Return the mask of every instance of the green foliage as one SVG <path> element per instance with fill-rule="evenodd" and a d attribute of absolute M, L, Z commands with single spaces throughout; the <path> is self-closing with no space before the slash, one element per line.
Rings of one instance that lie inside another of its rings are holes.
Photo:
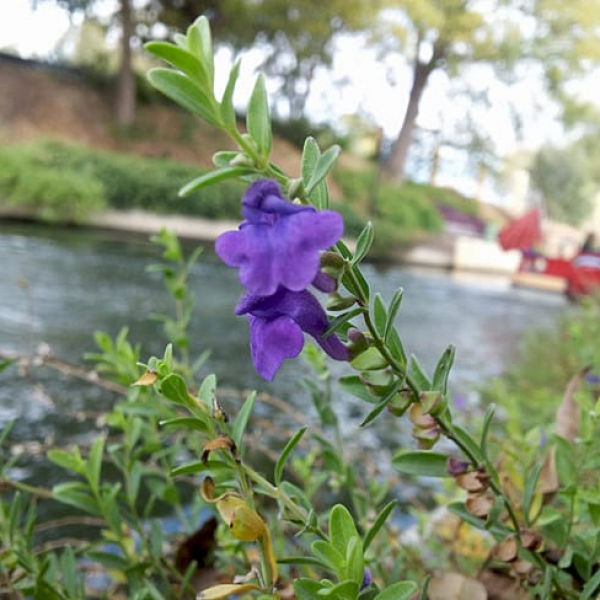
<path fill-rule="evenodd" d="M 338 167 L 333 171 L 335 182 L 342 190 L 344 202 L 335 204 L 345 218 L 347 234 L 357 236 L 367 220 L 371 219 L 376 227 L 373 256 L 385 252 L 395 245 L 410 243 L 421 233 L 442 231 L 443 218 L 436 207 L 443 205 L 449 206 L 465 214 L 474 215 L 478 212 L 477 204 L 452 189 L 411 182 L 397 184 L 390 182 L 376 183 L 374 168 L 352 169 Z"/>
<path fill-rule="evenodd" d="M 581 224 L 592 213 L 594 196 L 597 188 L 597 165 L 590 165 L 587 159 L 587 153 L 581 145 L 574 145 L 563 150 L 555 148 L 544 148 L 537 153 L 531 169 L 532 184 L 542 197 L 550 218 L 575 225 Z M 594 176 L 594 170 L 596 177 L 596 182 Z"/>
<path fill-rule="evenodd" d="M 485 403 L 493 402 L 519 413 L 521 427 L 529 428 L 537 424 L 550 422 L 562 395 L 571 377 L 581 369 L 589 365 L 598 370 L 600 363 L 600 353 L 596 341 L 600 333 L 600 303 L 595 298 L 585 298 L 577 309 L 569 312 L 559 319 L 555 327 L 544 329 L 535 329 L 527 333 L 522 347 L 516 353 L 514 363 L 502 377 L 493 381 L 481 391 Z"/>
<path fill-rule="evenodd" d="M 106 206 L 105 197 L 105 190 L 101 182 L 87 177 L 74 166 L 65 165 L 59 169 L 39 156 L 26 147 L 17 147 L 13 148 L 4 146 L 0 151 L 0 162 L 2 166 L 0 174 L 0 195 L 8 206 L 17 206 L 47 222 L 82 222 L 89 213 L 100 211 Z"/>
<path fill-rule="evenodd" d="M 3 168 L 0 177 L 0 193 L 10 204 L 28 207 L 43 218 L 61 221 L 84 221 L 87 214 L 109 207 L 123 210 L 140 209 L 162 213 L 175 213 L 205 217 L 209 219 L 230 219 L 239 217 L 239 201 L 243 188 L 239 183 L 226 181 L 208 190 L 200 190 L 189 194 L 185 201 L 178 200 L 177 196 L 183 182 L 198 175 L 198 168 L 181 164 L 167 159 L 149 158 L 95 150 L 58 141 L 46 140 L 15 146 L 6 146 L 0 151 Z"/>
<path fill-rule="evenodd" d="M 103 418 L 106 427 L 87 447 L 51 448 L 46 458 L 69 473 L 69 478 L 44 490 L 9 477 L 19 458 L 0 452 L 0 586 L 18 595 L 47 598 L 80 598 L 85 584 L 77 569 L 90 562 L 109 578 L 104 595 L 137 598 L 185 597 L 196 592 L 191 584 L 197 563 L 184 564 L 157 517 L 162 506 L 177 511 L 187 542 L 198 537 L 193 528 L 201 507 L 209 507 L 224 523 L 216 532 L 217 566 L 232 581 L 202 590 L 197 598 L 217 600 L 240 594 L 261 600 L 277 599 L 284 585 L 300 600 L 408 600 L 420 591 L 409 575 L 424 581 L 419 596 L 427 597 L 428 571 L 440 569 L 439 555 L 462 565 L 452 554 L 436 546 L 436 525 L 421 533 L 418 550 L 407 550 L 392 522 L 394 483 L 387 456 L 362 452 L 358 460 L 345 449 L 341 421 L 335 409 L 338 393 L 322 352 L 307 344 L 303 354 L 311 371 L 303 381 L 319 421 L 303 428 L 283 441 L 274 465 L 274 483 L 251 465 L 258 444 L 247 443 L 254 407 L 263 397 L 252 391 L 228 417 L 213 373 L 195 381 L 205 356 L 190 357 L 188 332 L 194 299 L 186 283 L 200 251 L 186 257 L 176 237 L 164 230 L 154 240 L 163 250 L 163 261 L 151 269 L 161 274 L 175 305 L 175 316 L 162 316 L 167 342 L 164 353 L 139 364 L 140 349 L 129 341 L 124 327 L 114 341 L 104 334 L 95 335 L 100 351 L 90 356 L 110 386 L 123 396 Z M 436 477 L 463 490 L 464 496 L 448 504 L 449 512 L 484 535 L 494 549 L 480 556 L 486 567 L 497 567 L 538 598 L 592 598 L 600 585 L 600 492 L 597 475 L 600 451 L 600 405 L 597 386 L 584 378 L 598 364 L 599 304 L 591 300 L 564 322 L 558 344 L 568 347 L 569 382 L 544 444 L 540 428 L 549 425 L 539 410 L 533 429 L 524 429 L 521 405 L 531 400 L 516 387 L 498 412 L 490 404 L 476 433 L 456 423 L 448 401 L 448 387 L 455 347 L 447 347 L 430 376 L 415 356 L 408 356 L 396 325 L 404 291 L 398 289 L 387 303 L 361 272 L 361 263 L 377 239 L 370 222 L 361 229 L 354 252 L 341 241 L 322 255 L 323 265 L 336 282 L 332 320 L 323 335 L 337 333 L 348 345 L 353 374 L 342 379 L 341 388 L 367 404 L 364 428 L 385 412 L 388 420 L 408 418 L 417 448 L 394 451 L 391 466 L 402 475 Z M 161 90 L 230 135 L 239 149 L 216 154 L 214 172 L 190 188 L 239 176 L 276 178 L 290 199 L 322 209 L 329 205 L 327 182 L 340 148 L 322 151 L 312 137 L 303 146 L 301 178 L 292 180 L 270 160 L 271 130 L 268 102 L 261 77 L 254 88 L 245 134 L 231 118 L 235 68 L 222 100 L 215 99 L 211 39 L 206 18 L 200 18 L 173 44 L 156 44 L 151 47 L 177 69 L 155 71 L 151 80 Z M 38 545 L 34 497 L 68 505 L 72 519 L 91 519 L 96 533 L 61 555 Z M 424 202 L 415 188 L 381 185 L 376 217 L 406 227 L 433 226 L 434 202 Z M 408 3 L 412 16 L 425 25 L 440 16 L 431 6 Z M 472 25 L 459 9 L 452 24 Z M 10 443 L 10 428 L 0 435 L 0 444 Z M 431 567 L 423 547 L 436 550 Z M 407 202 L 384 200 L 405 192 Z M 248 551 L 247 543 L 256 543 L 257 560 Z M 443 438 L 438 453 L 430 449 Z M 493 422 L 497 413 L 505 422 Z"/>

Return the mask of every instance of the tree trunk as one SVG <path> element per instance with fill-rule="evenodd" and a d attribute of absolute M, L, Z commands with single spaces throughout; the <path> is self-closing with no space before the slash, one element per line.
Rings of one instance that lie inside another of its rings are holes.
<path fill-rule="evenodd" d="M 415 127 L 422 95 L 427 83 L 429 76 L 432 71 L 432 66 L 431 62 L 425 64 L 416 59 L 413 70 L 413 80 L 406 112 L 398 137 L 393 143 L 390 155 L 384 167 L 384 173 L 386 177 L 397 182 L 402 182 L 405 177 L 405 171 L 408 152 L 413 139 L 413 134 Z"/>
<path fill-rule="evenodd" d="M 121 59 L 118 79 L 116 99 L 116 117 L 118 125 L 125 127 L 129 127 L 133 125 L 135 121 L 136 111 L 136 86 L 135 75 L 133 70 L 132 59 L 131 40 L 134 33 L 134 24 L 132 10 L 131 0 L 120 0 L 121 4 L 121 9 L 120 13 L 122 34 L 121 35 Z"/>

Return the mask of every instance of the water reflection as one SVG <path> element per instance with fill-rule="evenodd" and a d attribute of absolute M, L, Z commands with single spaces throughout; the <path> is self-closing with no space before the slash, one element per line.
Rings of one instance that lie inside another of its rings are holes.
<path fill-rule="evenodd" d="M 114 337 L 125 324 L 129 327 L 131 341 L 142 344 L 142 358 L 163 353 L 165 342 L 160 323 L 148 319 L 150 314 L 170 312 L 171 306 L 158 274 L 147 273 L 146 266 L 160 257 L 160 250 L 138 236 L 126 240 L 83 230 L 33 229 L 4 224 L 0 230 L 0 258 L 4 267 L 0 292 L 0 352 L 30 353 L 43 341 L 54 355 L 71 362 L 80 362 L 83 353 L 95 350 L 91 333 L 101 329 Z M 373 287 L 388 301 L 399 285 L 406 290 L 398 322 L 407 352 L 414 353 L 430 371 L 450 342 L 459 349 L 450 383 L 454 394 L 464 394 L 487 378 L 501 372 L 512 359 L 527 327 L 550 325 L 566 305 L 562 297 L 513 289 L 504 282 L 454 278 L 445 273 L 368 265 L 364 269 Z M 222 385 L 236 389 L 262 389 L 288 401 L 310 416 L 309 398 L 298 384 L 301 376 L 308 373 L 295 363 L 285 365 L 271 385 L 256 376 L 249 358 L 246 320 L 233 316 L 233 308 L 241 291 L 234 270 L 223 267 L 208 250 L 191 276 L 197 307 L 192 324 L 192 351 L 213 350 L 204 372 L 217 372 Z M 3 372 L 0 390 L 0 427 L 17 418 L 17 437 L 29 440 L 60 439 L 64 443 L 80 440 L 87 430 L 77 423 L 76 411 L 98 411 L 108 407 L 114 399 L 105 391 L 73 381 L 48 369 L 36 371 L 35 381 L 19 378 L 15 368 Z M 394 438 L 393 446 L 398 447 L 398 423 L 384 423 L 361 434 L 360 445 L 375 448 Z M 365 407 L 337 392 L 335 400 L 345 420 L 346 431 L 355 437 L 358 420 L 367 413 Z M 287 418 L 266 405 L 259 406 L 259 416 L 276 423 Z M 350 371 L 346 364 L 332 363 L 336 376 Z"/>

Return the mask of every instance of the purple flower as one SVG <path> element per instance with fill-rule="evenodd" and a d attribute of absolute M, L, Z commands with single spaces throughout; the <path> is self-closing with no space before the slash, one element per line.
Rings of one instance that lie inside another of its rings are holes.
<path fill-rule="evenodd" d="M 239 278 L 249 294 L 263 296 L 275 294 L 280 286 L 296 292 L 306 289 L 318 275 L 320 264 L 320 252 L 336 243 L 343 233 L 343 219 L 337 212 L 328 210 L 318 211 L 314 207 L 297 205 L 283 198 L 276 181 L 265 179 L 252 183 L 244 195 L 242 213 L 245 219 L 237 231 L 230 231 L 220 235 L 215 244 L 216 253 L 228 266 L 239 267 Z"/>
<path fill-rule="evenodd" d="M 267 296 L 248 294 L 241 299 L 235 311 L 237 315 L 247 314 L 251 330 L 250 343 L 252 360 L 258 373 L 265 379 L 270 381 L 285 359 L 298 356 L 304 345 L 303 331 L 312 336 L 328 355 L 337 360 L 349 360 L 349 350 L 335 335 L 323 336 L 329 325 L 326 314 L 316 298 L 307 290 L 293 291 L 280 287 L 274 294 Z"/>

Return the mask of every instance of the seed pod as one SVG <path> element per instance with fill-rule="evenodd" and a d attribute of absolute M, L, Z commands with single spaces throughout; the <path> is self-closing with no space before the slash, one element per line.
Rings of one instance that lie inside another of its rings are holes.
<path fill-rule="evenodd" d="M 492 509 L 495 500 L 490 496 L 485 494 L 477 494 L 475 495 L 471 495 L 466 499 L 465 506 L 467 511 L 472 515 L 479 518 L 486 518 Z"/>
<path fill-rule="evenodd" d="M 417 428 L 425 429 L 429 429 L 436 426 L 436 422 L 434 418 L 430 415 L 424 413 L 421 404 L 413 403 L 408 410 L 408 415 L 410 419 Z"/>
<path fill-rule="evenodd" d="M 429 414 L 433 416 L 440 416 L 446 410 L 447 404 L 446 398 L 438 391 L 426 391 L 420 393 L 419 398 L 424 414 Z"/>
<path fill-rule="evenodd" d="M 531 562 L 523 560 L 516 560 L 510 564 L 517 575 L 521 576 L 525 576 L 529 574 L 533 570 L 534 566 Z"/>
<path fill-rule="evenodd" d="M 515 534 L 512 534 L 508 536 L 493 549 L 493 557 L 502 562 L 509 563 L 517 559 L 518 553 L 518 546 Z"/>
<path fill-rule="evenodd" d="M 486 472 L 472 471 L 463 474 L 456 477 L 456 481 L 459 486 L 469 492 L 474 493 L 480 493 L 488 488 L 490 476 Z"/>
<path fill-rule="evenodd" d="M 520 531 L 521 543 L 524 548 L 533 552 L 539 550 L 542 545 L 543 540 L 540 534 L 531 530 L 527 529 L 523 529 Z"/>

